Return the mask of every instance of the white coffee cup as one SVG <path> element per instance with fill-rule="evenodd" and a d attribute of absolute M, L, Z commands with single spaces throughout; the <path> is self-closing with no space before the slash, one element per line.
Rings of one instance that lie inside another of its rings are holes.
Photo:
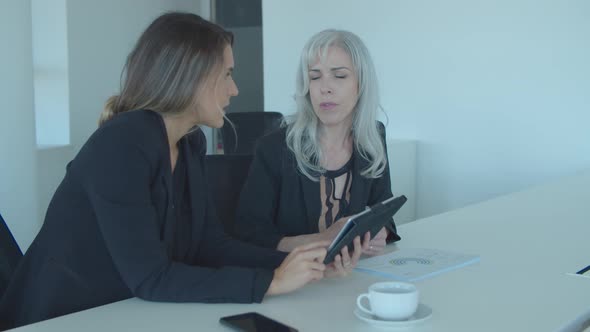
<path fill-rule="evenodd" d="M 409 283 L 399 282 L 381 282 L 373 284 L 369 288 L 368 293 L 364 293 L 358 296 L 357 301 L 358 308 L 368 314 L 373 315 L 382 320 L 404 320 L 409 318 L 416 312 L 419 302 L 419 292 L 415 285 Z M 361 301 L 368 297 L 370 309 L 366 308 Z"/>

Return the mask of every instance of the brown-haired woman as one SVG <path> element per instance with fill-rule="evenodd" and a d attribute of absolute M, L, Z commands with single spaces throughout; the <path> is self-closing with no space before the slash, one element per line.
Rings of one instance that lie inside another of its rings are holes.
<path fill-rule="evenodd" d="M 289 255 L 239 242 L 226 236 L 216 218 L 207 193 L 207 178 L 204 172 L 205 137 L 197 126 L 204 125 L 219 128 L 223 123 L 223 109 L 238 92 L 233 76 L 232 34 L 194 14 L 168 13 L 157 18 L 142 35 L 127 60 L 121 92 L 109 100 L 100 120 L 100 126 L 68 166 L 66 175 L 50 203 L 43 227 L 22 260 L 0 304 L 0 320 L 11 328 L 133 297 L 155 301 L 188 302 L 260 302 L 264 296 L 289 292 L 331 273 L 338 274 L 338 267 L 322 265 L 326 243 L 316 243 L 298 248 Z"/>

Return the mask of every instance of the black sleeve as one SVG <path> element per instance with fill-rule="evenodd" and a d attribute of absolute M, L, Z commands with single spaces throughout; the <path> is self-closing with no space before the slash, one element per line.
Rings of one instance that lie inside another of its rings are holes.
<path fill-rule="evenodd" d="M 387 153 L 387 149 L 385 129 L 383 124 L 379 123 L 379 130 L 381 135 L 387 161 L 387 163 L 382 176 L 373 180 L 373 182 L 369 199 L 368 204 L 370 206 L 385 200 L 393 196 L 391 189 L 391 181 L 389 167 L 389 161 Z M 387 239 L 387 243 L 395 242 L 401 239 L 397 233 L 397 231 L 394 219 L 392 218 L 391 222 L 385 226 L 390 232 L 390 233 Z"/>
<path fill-rule="evenodd" d="M 95 214 L 104 242 L 121 277 L 131 291 L 133 295 L 146 300 L 178 302 L 235 302 L 244 303 L 261 301 L 265 291 L 260 285 L 269 285 L 272 274 L 271 270 L 240 267 L 206 268 L 173 261 L 168 257 L 165 246 L 160 237 L 156 211 L 151 201 L 150 184 L 158 166 L 153 155 L 154 144 L 146 144 L 152 140 L 143 133 L 107 129 L 78 155 L 78 172 Z"/>
<path fill-rule="evenodd" d="M 280 192 L 280 181 L 281 153 L 280 144 L 285 141 L 282 135 L 272 135 L 262 139 L 256 148 L 249 174 L 241 193 L 236 213 L 235 234 L 245 241 L 269 248 L 277 248 L 279 242 L 284 236 L 275 225 L 275 218 Z M 283 142 L 277 142 L 280 138 Z"/>

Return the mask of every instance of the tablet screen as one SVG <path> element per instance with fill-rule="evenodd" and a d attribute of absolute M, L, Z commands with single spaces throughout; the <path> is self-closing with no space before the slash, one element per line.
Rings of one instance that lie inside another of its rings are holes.
<path fill-rule="evenodd" d="M 364 214 L 366 214 L 371 211 L 368 209 L 366 210 L 350 217 L 342 228 L 333 240 L 328 249 L 328 252 L 334 248 L 350 230 L 354 227 L 356 218 Z"/>

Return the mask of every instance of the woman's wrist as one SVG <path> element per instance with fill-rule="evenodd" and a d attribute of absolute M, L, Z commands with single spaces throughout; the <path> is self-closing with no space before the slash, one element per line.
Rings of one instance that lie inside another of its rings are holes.
<path fill-rule="evenodd" d="M 291 252 L 297 247 L 308 243 L 315 242 L 322 240 L 321 233 L 317 233 L 313 234 L 302 235 L 289 237 L 283 237 L 279 242 L 277 246 L 277 250 L 285 252 Z"/>
<path fill-rule="evenodd" d="M 265 295 L 275 295 L 277 291 L 276 289 L 277 287 L 276 282 L 277 284 L 276 275 L 276 269 L 273 274 L 273 277 Z"/>

